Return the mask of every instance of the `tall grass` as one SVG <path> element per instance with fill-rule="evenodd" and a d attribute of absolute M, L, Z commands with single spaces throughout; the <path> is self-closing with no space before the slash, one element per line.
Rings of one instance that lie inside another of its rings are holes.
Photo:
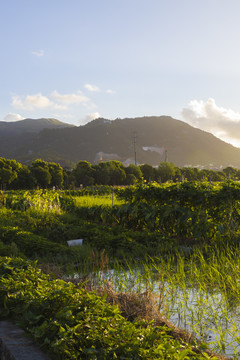
<path fill-rule="evenodd" d="M 160 313 L 175 325 L 192 333 L 199 339 L 210 346 L 216 352 L 239 359 L 240 347 L 240 253 L 240 248 L 234 250 L 227 246 L 223 249 L 212 248 L 196 249 L 190 256 L 186 257 L 181 252 L 166 259 L 160 258 L 148 259 L 144 262 L 133 262 L 124 266 L 116 262 L 112 271 L 101 269 L 95 273 L 102 285 L 109 281 L 115 291 L 129 293 L 142 293 L 151 291 L 156 295 Z"/>

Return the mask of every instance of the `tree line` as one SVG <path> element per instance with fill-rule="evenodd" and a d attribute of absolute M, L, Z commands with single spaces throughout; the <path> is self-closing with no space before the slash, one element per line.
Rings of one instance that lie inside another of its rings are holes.
<path fill-rule="evenodd" d="M 125 167 L 120 161 L 107 161 L 96 164 L 92 164 L 86 161 L 79 161 L 72 170 L 63 169 L 59 163 L 49 162 L 39 159 L 34 160 L 30 166 L 24 165 L 15 160 L 11 160 L 0 158 L 0 183 L 1 189 L 33 189 L 42 188 L 71 189 L 94 185 L 131 185 L 139 181 L 144 180 L 147 182 L 155 181 L 159 183 L 163 183 L 167 181 L 171 181 L 175 182 L 187 180 L 188 181 L 198 181 L 202 180 L 215 181 L 223 181 L 227 179 L 240 180 L 240 170 L 230 167 L 225 168 L 221 171 L 208 170 L 208 169 L 199 170 L 198 168 L 186 167 L 179 168 L 175 164 L 168 162 L 161 162 L 158 167 L 154 167 L 148 164 L 138 165 L 131 164 Z"/>

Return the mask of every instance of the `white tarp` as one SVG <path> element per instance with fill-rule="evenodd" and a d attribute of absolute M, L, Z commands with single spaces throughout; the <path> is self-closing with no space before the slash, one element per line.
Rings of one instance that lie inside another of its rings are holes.
<path fill-rule="evenodd" d="M 67 241 L 69 247 L 70 246 L 82 245 L 83 241 L 83 239 L 73 239 L 75 240 L 71 240 Z"/>

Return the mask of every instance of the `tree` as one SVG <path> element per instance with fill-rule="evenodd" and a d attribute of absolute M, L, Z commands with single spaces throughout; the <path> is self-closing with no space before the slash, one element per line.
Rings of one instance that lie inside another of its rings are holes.
<path fill-rule="evenodd" d="M 183 167 L 181 170 L 181 174 L 184 179 L 188 181 L 195 181 L 199 180 L 200 174 L 199 170 L 197 168 L 187 167 Z"/>
<path fill-rule="evenodd" d="M 107 162 L 102 162 L 96 165 L 93 165 L 94 171 L 94 176 L 96 184 L 101 185 L 108 185 L 110 181 L 110 177 L 109 168 L 107 164 Z"/>
<path fill-rule="evenodd" d="M 225 174 L 227 178 L 229 178 L 233 180 L 235 180 L 236 177 L 237 179 L 237 174 L 238 170 L 232 167 L 229 166 L 223 169 L 223 173 Z"/>
<path fill-rule="evenodd" d="M 121 162 L 113 160 L 114 161 L 109 161 L 108 163 L 110 175 L 110 181 L 109 185 L 121 185 L 125 183 L 126 178 L 126 174 L 124 165 Z"/>
<path fill-rule="evenodd" d="M 94 165 L 93 167 L 95 171 L 95 180 L 97 184 L 106 185 L 121 185 L 125 183 L 126 178 L 126 174 L 125 169 L 122 163 L 118 161 L 113 160 L 111 161 L 103 162 L 97 165 Z"/>
<path fill-rule="evenodd" d="M 80 161 L 72 171 L 72 175 L 73 175 L 75 181 L 75 185 L 80 186 L 81 184 L 84 186 L 86 186 L 93 185 L 95 181 L 94 176 L 95 169 L 92 166 L 89 162 L 85 161 Z"/>
<path fill-rule="evenodd" d="M 0 184 L 2 185 L 3 189 L 4 187 L 9 185 L 17 176 L 17 172 L 14 167 L 15 163 L 16 163 L 15 161 L 11 163 L 11 160 L 7 160 L 3 158 L 0 158 Z"/>
<path fill-rule="evenodd" d="M 51 179 L 50 186 L 53 187 L 61 188 L 63 185 L 63 168 L 57 163 L 56 163 L 50 162 L 52 163 L 48 163 L 48 167 L 51 177 Z"/>
<path fill-rule="evenodd" d="M 143 178 L 148 182 L 157 180 L 157 176 L 156 169 L 152 166 L 148 164 L 142 164 L 144 165 L 140 165 L 140 169 L 142 173 Z"/>
<path fill-rule="evenodd" d="M 202 169 L 200 172 L 200 179 L 207 181 L 222 181 L 226 180 L 227 176 L 224 172 L 220 171 L 216 171 L 208 169 Z"/>
<path fill-rule="evenodd" d="M 17 176 L 10 185 L 10 188 L 13 189 L 33 189 L 36 182 L 30 170 L 27 165 L 22 165 L 20 169 L 18 171 Z"/>
<path fill-rule="evenodd" d="M 35 180 L 36 185 L 42 188 L 47 188 L 49 185 L 51 181 L 51 175 L 49 171 L 48 164 L 48 163 L 40 159 L 36 159 L 38 160 L 33 161 L 30 170 Z"/>
<path fill-rule="evenodd" d="M 75 187 L 75 179 L 73 175 L 71 170 L 63 169 L 63 185 L 65 189 L 74 189 Z"/>
<path fill-rule="evenodd" d="M 175 165 L 175 164 L 168 162 L 161 162 L 157 170 L 157 175 L 158 173 L 159 180 L 161 180 L 161 182 L 165 182 L 169 180 L 174 180 L 175 176 L 175 175 L 179 174 L 179 170 Z"/>
<path fill-rule="evenodd" d="M 140 167 L 133 164 L 130 164 L 129 166 L 125 168 L 126 176 L 126 184 L 129 185 L 133 184 L 142 179 L 142 175 L 143 175 L 141 170 Z"/>

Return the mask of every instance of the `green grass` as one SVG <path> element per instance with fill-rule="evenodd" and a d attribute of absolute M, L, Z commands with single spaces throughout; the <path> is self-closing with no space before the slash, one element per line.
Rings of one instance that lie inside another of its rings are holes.
<path fill-rule="evenodd" d="M 238 359 L 240 339 L 240 311 L 240 249 L 226 246 L 221 249 L 214 247 L 206 247 L 201 250 L 197 249 L 190 255 L 186 256 L 182 253 L 174 254 L 166 259 L 157 257 L 140 262 L 133 262 L 126 268 L 116 263 L 115 268 L 110 273 L 100 272 L 99 277 L 101 281 L 109 278 L 115 290 L 120 291 L 142 293 L 149 290 L 156 294 L 156 300 L 159 305 L 161 314 L 179 327 L 191 332 L 200 340 L 208 343 L 211 349 L 224 355 L 230 355 Z"/>
<path fill-rule="evenodd" d="M 110 193 L 110 195 L 98 196 L 97 195 L 91 196 L 87 195 L 83 196 L 74 197 L 74 201 L 76 206 L 79 207 L 84 207 L 103 206 L 107 206 L 111 207 L 113 205 L 119 206 L 123 204 L 124 203 L 123 200 L 118 200 L 115 194 L 111 195 Z"/>

